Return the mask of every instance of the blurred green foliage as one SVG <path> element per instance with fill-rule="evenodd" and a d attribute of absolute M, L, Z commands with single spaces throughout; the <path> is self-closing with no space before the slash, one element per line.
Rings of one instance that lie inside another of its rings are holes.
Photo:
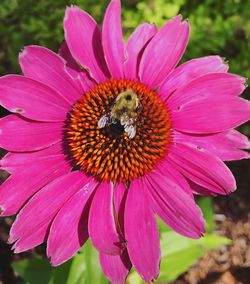
<path fill-rule="evenodd" d="M 168 19 L 180 13 L 191 22 L 191 38 L 184 60 L 192 58 L 214 54 L 218 54 L 226 58 L 230 63 L 230 70 L 246 77 L 250 76 L 250 55 L 249 51 L 250 45 L 250 1 L 238 0 L 227 0 L 223 1 L 209 0 L 127 0 L 122 2 L 123 8 L 123 22 L 125 39 L 133 29 L 140 23 L 147 21 L 156 23 L 158 27 L 165 23 Z M 39 1 L 27 0 L 1 0 L 0 5 L 0 74 L 12 73 L 20 72 L 17 61 L 18 52 L 26 45 L 35 44 L 46 46 L 53 50 L 57 50 L 60 43 L 63 39 L 63 32 L 62 25 L 65 7 L 73 4 L 78 5 L 89 12 L 101 23 L 103 14 L 109 1 L 74 0 L 56 0 L 52 1 L 48 0 Z"/>
<path fill-rule="evenodd" d="M 75 257 L 60 266 L 56 268 L 52 267 L 49 262 L 48 259 L 40 257 L 35 257 L 14 262 L 12 266 L 17 274 L 22 277 L 24 284 L 90 284 L 94 283 L 103 284 L 108 284 L 109 282 L 104 276 L 99 265 L 98 254 L 89 241 L 84 245 L 84 246 L 75 256 Z"/>

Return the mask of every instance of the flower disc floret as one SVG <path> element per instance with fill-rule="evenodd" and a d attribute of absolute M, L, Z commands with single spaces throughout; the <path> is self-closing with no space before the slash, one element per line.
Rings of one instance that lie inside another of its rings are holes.
<path fill-rule="evenodd" d="M 72 156 L 77 166 L 81 167 L 84 172 L 94 176 L 98 179 L 105 180 L 129 182 L 133 179 L 143 175 L 151 170 L 165 157 L 168 147 L 171 142 L 171 124 L 168 111 L 163 101 L 158 97 L 157 93 L 150 89 L 140 82 L 129 80 L 110 80 L 98 85 L 83 95 L 73 107 L 68 120 L 67 139 Z M 119 95 L 127 91 L 132 91 L 139 99 L 139 106 L 136 111 L 136 117 L 133 123 L 136 133 L 133 138 L 129 138 L 128 134 L 124 131 L 124 127 L 119 120 L 109 122 L 105 127 L 101 128 L 98 125 L 98 121 L 104 116 L 109 117 Z"/>

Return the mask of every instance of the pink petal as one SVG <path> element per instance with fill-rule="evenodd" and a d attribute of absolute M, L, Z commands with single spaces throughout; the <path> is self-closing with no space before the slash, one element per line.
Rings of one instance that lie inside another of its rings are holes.
<path fill-rule="evenodd" d="M 77 64 L 77 63 L 71 54 L 66 42 L 64 41 L 61 45 L 59 51 L 60 56 L 65 59 L 66 63 L 66 69 L 67 71 L 72 77 L 77 78 L 79 79 L 79 83 L 82 87 L 82 88 L 85 92 L 94 87 L 95 81 L 91 79 L 89 75 L 86 70 L 82 69 L 80 65 Z"/>
<path fill-rule="evenodd" d="M 147 177 L 147 181 L 146 189 L 151 200 L 150 204 L 159 217 L 174 230 L 179 233 L 185 236 L 192 238 L 200 238 L 204 232 L 205 228 L 205 225 L 200 208 L 196 205 L 193 197 L 189 194 L 172 179 L 170 179 L 167 175 L 165 176 L 161 174 L 151 172 Z"/>
<path fill-rule="evenodd" d="M 171 148 L 168 154 L 168 158 L 174 167 L 178 170 L 187 178 L 201 186 L 206 188 L 216 193 L 223 194 L 227 194 L 237 189 L 234 177 L 230 171 L 222 161 L 202 148 L 193 147 L 179 143 L 175 143 Z"/>
<path fill-rule="evenodd" d="M 123 237 L 124 235 L 124 212 L 126 199 L 128 191 L 128 188 L 122 183 L 118 183 L 115 185 L 114 192 L 114 204 L 115 214 L 117 225 L 119 232 Z"/>
<path fill-rule="evenodd" d="M 42 226 L 33 231 L 31 235 L 26 235 L 25 238 L 21 238 L 19 239 L 13 244 L 11 249 L 15 252 L 13 253 L 20 253 L 24 251 L 28 250 L 42 243 L 45 239 L 37 243 L 37 240 L 41 239 L 41 235 L 45 235 L 44 231 L 45 231 L 43 226 Z"/>
<path fill-rule="evenodd" d="M 0 78 L 0 102 L 2 106 L 3 106 L 11 112 L 20 114 L 25 117 L 36 120 L 41 121 L 65 121 L 67 113 L 70 109 L 70 105 L 59 95 L 56 92 L 45 85 L 31 79 L 18 75 L 8 75 Z"/>
<path fill-rule="evenodd" d="M 210 196 L 214 196 L 218 195 L 205 188 L 189 180 L 188 181 L 188 182 L 193 193 L 194 194 L 201 195 Z"/>
<path fill-rule="evenodd" d="M 250 142 L 248 138 L 248 137 L 237 131 L 233 129 L 228 132 L 226 136 L 228 140 L 232 141 L 233 142 L 235 147 L 242 149 L 250 149 Z"/>
<path fill-rule="evenodd" d="M 10 152 L 5 155 L 0 161 L 0 167 L 1 167 L 5 170 L 11 173 L 17 172 L 18 171 L 20 167 L 24 167 L 29 163 L 34 163 L 41 159 L 45 158 L 46 157 L 51 157 L 59 155 L 64 154 L 63 144 L 59 143 L 57 143 L 43 150 L 31 152 L 26 152 L 20 153 Z M 65 155 L 65 162 L 67 158 Z"/>
<path fill-rule="evenodd" d="M 51 262 L 53 266 L 59 265 L 71 258 L 82 246 L 86 242 L 88 238 L 88 217 L 91 200 L 91 197 L 97 184 L 93 179 L 89 180 L 85 177 L 81 177 L 86 182 L 85 186 L 81 188 L 78 192 L 74 194 L 70 200 L 63 205 L 58 213 L 55 218 L 51 226 L 47 244 L 47 253 L 48 257 L 51 257 Z"/>
<path fill-rule="evenodd" d="M 79 65 L 80 64 L 83 68 L 87 69 L 92 78 L 99 82 L 103 81 L 110 76 L 104 59 L 104 58 L 101 40 L 101 33 L 94 19 L 87 13 L 76 6 L 72 6 L 67 8 L 64 20 L 64 26 L 65 38 L 68 46 L 72 55 Z"/>
<path fill-rule="evenodd" d="M 162 175 L 166 176 L 169 179 L 173 181 L 179 185 L 182 189 L 183 190 L 193 198 L 192 192 L 188 183 L 188 182 L 184 176 L 170 164 L 168 160 L 164 160 L 158 167 L 156 171 L 160 171 Z"/>
<path fill-rule="evenodd" d="M 181 16 L 178 16 L 173 19 L 167 22 L 158 32 L 153 38 L 147 46 L 144 51 L 142 57 L 139 69 L 139 75 L 143 83 L 148 84 L 152 88 L 156 88 L 166 77 L 174 68 L 181 58 L 185 50 L 188 41 L 189 35 L 189 24 L 185 21 L 181 23 Z"/>
<path fill-rule="evenodd" d="M 135 79 L 137 79 L 138 75 L 138 70 L 141 57 L 143 50 L 148 42 L 150 41 L 152 37 L 156 34 L 157 30 L 156 25 L 152 24 L 153 25 L 146 23 L 138 26 L 128 39 L 125 50 L 127 60 L 125 61 L 124 66 L 124 74 L 126 78 Z"/>
<path fill-rule="evenodd" d="M 174 136 L 175 141 L 179 141 L 183 144 L 189 144 L 194 145 L 199 148 L 203 148 L 207 150 L 212 154 L 218 157 L 222 160 L 227 161 L 234 160 L 238 160 L 246 158 L 250 158 L 250 153 L 246 152 L 239 149 L 250 149 L 250 143 L 247 137 L 235 130 L 230 130 L 228 131 L 207 135 L 205 134 L 201 135 L 189 134 L 175 131 Z"/>
<path fill-rule="evenodd" d="M 63 175 L 41 189 L 38 193 L 33 196 L 20 212 L 12 226 L 8 242 L 11 243 L 18 242 L 14 246 L 15 252 L 19 252 L 27 250 L 40 244 L 46 240 L 51 222 L 60 209 L 71 197 L 75 193 L 82 187 L 83 187 L 86 180 L 81 172 L 77 171 Z"/>
<path fill-rule="evenodd" d="M 181 131 L 193 133 L 214 133 L 227 130 L 236 127 L 249 119 L 250 115 L 250 103 L 238 97 L 244 88 L 244 80 L 240 77 L 232 74 L 222 73 L 218 73 L 216 74 L 208 74 L 190 82 L 190 83 L 172 94 L 167 101 L 167 104 L 170 109 L 174 128 Z"/>
<path fill-rule="evenodd" d="M 107 182 L 101 182 L 97 189 L 91 205 L 89 216 L 89 221 L 88 225 L 90 238 L 93 244 L 99 251 L 104 253 L 113 255 L 120 254 L 121 250 L 121 238 L 117 231 L 114 217 L 113 208 L 113 189 L 111 183 Z"/>
<path fill-rule="evenodd" d="M 128 255 L 126 250 L 124 250 L 124 252 L 120 255 L 115 256 L 106 254 L 100 253 L 99 258 L 102 269 L 107 278 L 111 281 L 112 284 L 124 284 L 126 280 L 126 278 L 131 268 L 131 263 Z"/>
<path fill-rule="evenodd" d="M 21 66 L 23 72 L 26 76 L 41 82 L 49 86 L 56 91 L 63 97 L 71 104 L 75 103 L 76 100 L 80 98 L 82 91 L 77 80 L 70 76 L 66 71 L 65 62 L 60 56 L 46 48 L 38 46 L 27 46 L 19 56 L 19 62 Z"/>
<path fill-rule="evenodd" d="M 159 273 L 160 251 L 159 237 L 157 225 L 153 212 L 150 207 L 152 207 L 145 193 L 145 183 L 141 180 L 133 180 L 128 191 L 125 210 L 125 235 L 127 242 L 128 253 L 132 263 L 139 274 L 143 277 L 146 282 L 149 282 L 157 277 Z"/>
<path fill-rule="evenodd" d="M 9 151 L 22 152 L 27 151 L 31 151 L 43 149 L 52 145 L 56 143 L 62 139 L 63 135 L 63 129 L 64 123 L 56 123 L 38 122 L 23 118 L 17 115 L 8 115 L 0 120 L 0 147 L 7 149 Z"/>
<path fill-rule="evenodd" d="M 241 98 L 230 96 L 221 96 L 204 99 L 201 99 L 196 101 L 181 105 L 176 109 L 172 109 L 172 113 L 173 127 L 179 131 L 201 134 L 204 133 L 214 133 L 229 130 L 242 124 L 250 119 L 250 102 Z"/>
<path fill-rule="evenodd" d="M 115 78 L 123 78 L 123 65 L 125 60 L 124 47 L 122 32 L 121 17 L 121 5 L 120 0 L 112 0 L 109 5 L 106 11 L 103 22 L 102 35 L 102 39 L 105 58 L 111 74 Z"/>
<path fill-rule="evenodd" d="M 168 106 L 172 109 L 177 109 L 184 106 L 207 99 L 218 98 L 226 96 L 231 97 L 229 96 L 235 97 L 241 94 L 245 88 L 245 78 L 240 77 L 240 76 L 228 73 L 211 73 L 203 76 L 199 77 L 180 88 L 170 96 L 167 102 Z"/>
<path fill-rule="evenodd" d="M 6 169 L 12 174 L 0 187 L 0 198 L 1 216 L 7 216 L 16 214 L 30 197 L 41 188 L 58 177 L 63 175 L 70 171 L 71 165 L 65 160 L 65 156 L 60 154 L 46 154 L 46 150 L 42 150 L 43 154 L 36 152 L 30 158 L 28 153 L 24 154 L 11 154 L 5 158 L 4 167 Z"/>
<path fill-rule="evenodd" d="M 162 98 L 167 99 L 175 90 L 179 89 L 193 80 L 201 76 L 205 75 L 209 73 L 224 73 L 228 71 L 228 65 L 224 62 L 222 58 L 218 56 L 209 56 L 190 60 L 176 68 L 166 79 L 161 85 L 158 92 Z"/>

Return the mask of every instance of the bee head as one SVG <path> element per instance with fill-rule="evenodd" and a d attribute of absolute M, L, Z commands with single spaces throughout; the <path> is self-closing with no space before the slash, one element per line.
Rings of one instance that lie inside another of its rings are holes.
<path fill-rule="evenodd" d="M 116 99 L 115 104 L 119 106 L 120 106 L 129 110 L 136 110 L 139 106 L 139 100 L 136 94 L 131 89 L 127 89 L 127 90 L 119 94 Z"/>

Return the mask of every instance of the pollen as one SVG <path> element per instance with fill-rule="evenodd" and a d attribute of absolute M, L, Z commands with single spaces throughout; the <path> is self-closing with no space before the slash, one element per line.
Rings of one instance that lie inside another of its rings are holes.
<path fill-rule="evenodd" d="M 97 180 L 106 180 L 114 182 L 129 182 L 153 170 L 157 165 L 167 154 L 168 148 L 172 141 L 171 137 L 171 124 L 169 112 L 165 104 L 159 97 L 157 93 L 149 88 L 145 85 L 137 81 L 122 79 L 124 80 L 111 80 L 98 84 L 94 88 L 83 94 L 81 98 L 75 103 L 71 111 L 67 122 L 66 137 L 67 142 L 73 162 L 77 166 L 86 174 L 94 176 Z M 97 125 L 103 116 L 109 118 L 119 95 L 127 91 L 134 93 L 139 101 L 132 127 L 136 130 L 133 139 L 130 138 L 124 127 L 119 120 L 111 120 L 101 127 Z"/>

